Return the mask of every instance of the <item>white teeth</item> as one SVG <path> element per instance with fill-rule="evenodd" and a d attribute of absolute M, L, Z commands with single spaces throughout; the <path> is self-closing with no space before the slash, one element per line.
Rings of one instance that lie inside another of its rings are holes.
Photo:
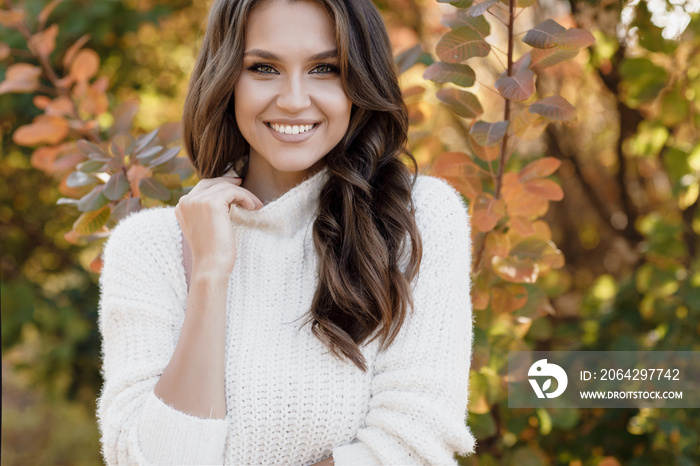
<path fill-rule="evenodd" d="M 296 134 L 303 133 L 312 129 L 315 125 L 296 125 L 292 126 L 288 125 L 280 125 L 273 123 L 268 124 L 276 131 L 285 134 Z"/>

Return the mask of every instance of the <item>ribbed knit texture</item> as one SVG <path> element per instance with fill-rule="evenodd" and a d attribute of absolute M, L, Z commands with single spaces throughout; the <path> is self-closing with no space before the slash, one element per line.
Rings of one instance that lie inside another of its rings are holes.
<path fill-rule="evenodd" d="M 318 281 L 318 258 L 314 248 L 311 228 L 318 209 L 319 193 L 328 176 L 325 168 L 256 212 L 232 206 L 230 216 L 236 233 L 237 257 L 228 287 L 225 349 L 226 419 L 201 419 L 172 408 L 154 394 L 154 388 L 174 352 L 184 320 L 187 301 L 187 289 L 181 243 L 182 233 L 172 207 L 154 207 L 129 215 L 114 228 L 103 250 L 103 267 L 100 279 L 99 324 L 102 340 L 104 386 L 98 400 L 97 410 L 103 456 L 107 464 L 146 464 L 311 465 L 332 454 L 336 465 L 371 465 L 456 464 L 453 453 L 470 454 L 476 443 L 465 423 L 472 342 L 472 319 L 469 275 L 471 254 L 469 214 L 461 196 L 445 180 L 420 174 L 413 194 L 424 251 L 419 275 L 413 284 L 415 313 L 409 314 L 396 339 L 386 351 L 378 353 L 379 340 L 360 347 L 370 367 L 365 374 L 352 363 L 335 358 L 301 321 L 309 310 Z"/>

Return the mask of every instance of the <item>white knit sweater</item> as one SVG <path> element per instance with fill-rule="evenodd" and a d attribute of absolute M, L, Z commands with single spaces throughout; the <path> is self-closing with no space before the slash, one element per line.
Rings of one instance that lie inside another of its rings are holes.
<path fill-rule="evenodd" d="M 172 206 L 152 208 L 129 215 L 114 228 L 103 250 L 103 269 L 100 277 L 99 328 L 101 332 L 104 386 L 98 400 L 97 411 L 103 455 L 107 464 L 261 464 L 310 465 L 332 454 L 337 466 L 362 465 L 456 464 L 452 453 L 472 454 L 476 442 L 465 423 L 472 341 L 472 316 L 470 300 L 470 224 L 467 210 L 460 194 L 442 179 L 420 174 L 413 195 L 424 248 L 419 277 L 413 282 L 415 314 L 409 314 L 396 339 L 386 351 L 378 354 L 379 339 L 361 347 L 369 368 L 365 374 L 352 363 L 339 360 L 310 332 L 310 324 L 299 329 L 316 289 L 318 260 L 311 235 L 320 191 L 328 175 L 325 168 L 256 212 L 233 206 L 230 213 L 237 234 L 237 258 L 228 287 L 225 362 L 226 419 L 201 419 L 172 408 L 154 394 L 154 388 L 174 352 L 185 315 L 188 296 L 181 244 L 181 231 Z"/>

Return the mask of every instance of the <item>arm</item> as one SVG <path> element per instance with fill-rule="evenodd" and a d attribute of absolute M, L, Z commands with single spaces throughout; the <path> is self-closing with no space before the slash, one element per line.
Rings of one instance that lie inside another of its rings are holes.
<path fill-rule="evenodd" d="M 375 359 L 371 398 L 364 428 L 358 430 L 354 442 L 334 448 L 333 455 L 336 466 L 396 464 L 456 464 L 453 453 L 467 454 L 474 451 L 474 439 L 465 423 L 472 339 L 472 318 L 470 298 L 470 272 L 471 250 L 469 217 L 461 196 L 442 180 L 431 178 L 422 181 L 427 192 L 416 201 L 417 219 L 423 242 L 423 256 L 419 276 L 414 286 L 414 314 L 410 313 L 392 345 Z"/>
<path fill-rule="evenodd" d="M 189 405 L 179 400 L 175 389 L 169 395 L 167 382 L 160 385 L 169 401 L 180 406 L 182 410 L 170 406 L 155 394 L 154 389 L 168 366 L 174 374 L 177 359 L 174 354 L 182 334 L 185 339 L 196 336 L 195 318 L 190 318 L 189 327 L 185 327 L 185 304 L 188 312 L 198 303 L 203 308 L 216 300 L 216 280 L 193 279 L 193 289 L 189 298 L 184 294 L 177 294 L 168 281 L 180 278 L 181 272 L 166 258 L 176 256 L 180 238 L 169 229 L 160 227 L 165 218 L 159 209 L 147 209 L 122 220 L 113 231 L 103 251 L 103 268 L 100 276 L 99 329 L 102 335 L 103 374 L 104 384 L 98 401 L 97 414 L 101 435 L 102 451 L 106 464 L 148 464 L 157 462 L 176 464 L 222 464 L 228 422 L 222 419 L 209 419 L 213 400 L 203 397 Z M 218 363 L 212 363 L 210 370 L 217 368 Z"/>

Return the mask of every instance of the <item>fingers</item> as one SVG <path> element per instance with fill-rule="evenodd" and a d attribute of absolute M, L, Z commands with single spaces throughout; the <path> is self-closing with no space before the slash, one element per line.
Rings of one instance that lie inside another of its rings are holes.
<path fill-rule="evenodd" d="M 218 183 L 197 195 L 196 201 L 206 203 L 212 202 L 215 203 L 224 203 L 228 207 L 233 203 L 238 204 L 249 210 L 255 210 L 262 207 L 263 203 L 256 196 L 246 189 L 231 185 L 227 183 Z"/>
<path fill-rule="evenodd" d="M 196 195 L 201 192 L 205 191 L 209 188 L 218 184 L 235 185 L 239 185 L 243 182 L 241 178 L 236 178 L 229 176 L 223 176 L 214 178 L 200 180 L 195 186 L 188 194 L 189 195 L 191 194 Z"/>
<path fill-rule="evenodd" d="M 260 208 L 264 205 L 257 196 L 246 189 L 235 186 L 231 186 L 221 183 L 212 187 L 202 194 L 203 199 L 213 202 L 224 202 L 228 208 L 233 204 L 238 204 L 249 210 L 255 210 Z"/>

